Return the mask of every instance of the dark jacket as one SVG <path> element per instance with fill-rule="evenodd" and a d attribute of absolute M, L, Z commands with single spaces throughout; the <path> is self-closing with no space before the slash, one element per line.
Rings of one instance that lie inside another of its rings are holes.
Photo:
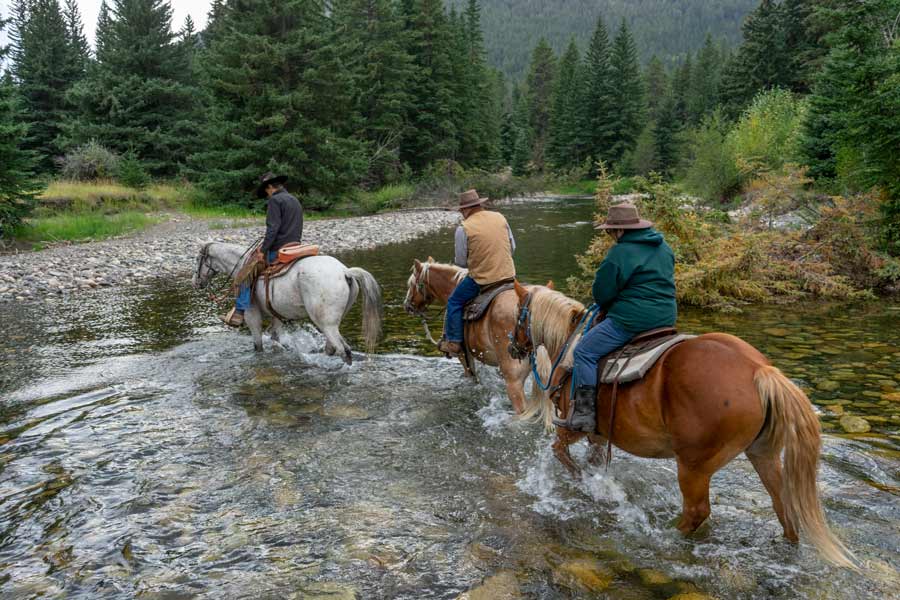
<path fill-rule="evenodd" d="M 268 200 L 266 222 L 266 234 L 260 250 L 265 254 L 270 250 L 276 251 L 288 243 L 301 241 L 303 225 L 303 211 L 300 202 L 285 190 L 281 190 L 271 196 Z"/>
<path fill-rule="evenodd" d="M 659 327 L 674 326 L 677 316 L 674 275 L 675 258 L 673 252 L 660 233 L 652 228 L 627 231 L 611 249 L 597 271 L 592 289 L 593 299 L 620 328 L 631 334 L 635 334 Z"/>

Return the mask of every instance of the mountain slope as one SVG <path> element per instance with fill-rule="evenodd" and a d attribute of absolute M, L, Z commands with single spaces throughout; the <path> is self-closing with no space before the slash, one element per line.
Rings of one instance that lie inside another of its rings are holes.
<path fill-rule="evenodd" d="M 541 36 L 545 37 L 559 55 L 573 34 L 583 49 L 596 24 L 597 17 L 601 14 L 612 37 L 624 18 L 632 30 L 643 60 L 656 53 L 667 65 L 702 46 L 707 33 L 727 40 L 730 46 L 740 42 L 740 26 L 744 17 L 759 4 L 759 0 L 481 0 L 482 21 L 489 61 L 509 76 L 520 80 L 527 67 L 531 52 Z M 468 0 L 449 0 L 450 5 L 463 10 Z"/>

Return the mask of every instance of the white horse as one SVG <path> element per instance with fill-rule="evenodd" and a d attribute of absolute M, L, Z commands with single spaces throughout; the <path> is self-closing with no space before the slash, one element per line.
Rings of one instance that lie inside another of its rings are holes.
<path fill-rule="evenodd" d="M 333 257 L 321 255 L 302 259 L 292 266 L 289 272 L 273 280 L 270 285 L 270 303 L 275 312 L 290 321 L 308 317 L 326 339 L 325 353 L 330 356 L 340 352 L 345 363 L 352 364 L 351 349 L 339 331 L 340 323 L 355 302 L 361 289 L 363 296 L 363 314 L 362 327 L 367 351 L 372 352 L 381 332 L 383 314 L 381 288 L 370 273 L 360 268 L 349 268 Z M 233 275 L 240 268 L 238 264 L 245 252 L 245 248 L 232 244 L 212 242 L 203 245 L 198 255 L 193 280 L 194 288 L 205 288 L 214 274 Z M 278 341 L 283 329 L 282 320 L 270 313 L 265 304 L 264 282 L 260 277 L 255 286 L 254 301 L 243 317 L 253 336 L 255 350 L 262 351 L 262 322 L 264 314 L 272 319 L 272 339 Z"/>

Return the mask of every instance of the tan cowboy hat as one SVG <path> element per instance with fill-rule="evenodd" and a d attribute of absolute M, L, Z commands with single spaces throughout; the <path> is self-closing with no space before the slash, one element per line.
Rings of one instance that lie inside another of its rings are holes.
<path fill-rule="evenodd" d="M 652 222 L 640 218 L 637 207 L 632 204 L 626 203 L 609 206 L 606 222 L 602 224 L 595 225 L 595 229 L 645 229 L 653 226 Z"/>
<path fill-rule="evenodd" d="M 256 190 L 256 194 L 258 198 L 266 198 L 266 187 L 269 185 L 283 185 L 289 178 L 284 175 L 275 176 L 272 172 L 267 172 L 259 178 L 260 182 Z"/>
<path fill-rule="evenodd" d="M 459 208 L 460 210 L 480 205 L 488 201 L 490 199 L 486 197 L 479 197 L 478 193 L 475 189 L 471 189 L 459 194 Z"/>

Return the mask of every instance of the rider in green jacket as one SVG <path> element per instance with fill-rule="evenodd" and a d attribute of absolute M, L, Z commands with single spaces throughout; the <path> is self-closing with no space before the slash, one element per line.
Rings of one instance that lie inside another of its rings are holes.
<path fill-rule="evenodd" d="M 597 364 L 601 358 L 623 346 L 639 333 L 661 327 L 674 326 L 677 316 L 674 275 L 675 258 L 672 250 L 659 232 L 652 228 L 652 222 L 640 219 L 636 206 L 629 204 L 611 206 L 606 223 L 597 227 L 606 231 L 618 241 L 609 251 L 596 273 L 592 289 L 593 300 L 606 314 L 606 318 L 588 332 L 580 341 L 574 351 L 574 376 L 576 387 L 573 410 L 567 420 L 557 420 L 556 424 L 572 430 L 593 433 L 596 429 Z"/>

